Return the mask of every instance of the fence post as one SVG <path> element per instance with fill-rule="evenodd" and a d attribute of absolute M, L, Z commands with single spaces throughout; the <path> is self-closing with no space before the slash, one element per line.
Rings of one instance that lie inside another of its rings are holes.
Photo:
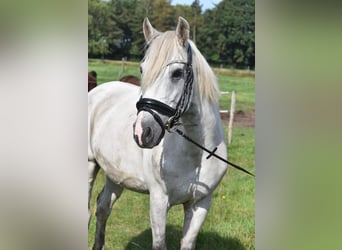
<path fill-rule="evenodd" d="M 228 144 L 231 144 L 232 140 L 232 131 L 234 115 L 235 107 L 235 103 L 236 99 L 235 95 L 235 91 L 232 92 L 231 100 L 231 104 L 229 120 L 228 131 Z"/>
<path fill-rule="evenodd" d="M 126 67 L 125 68 L 127 59 L 126 57 L 122 57 L 122 62 L 121 69 L 118 75 L 118 80 L 120 80 L 122 76 L 122 75 L 125 71 Z"/>

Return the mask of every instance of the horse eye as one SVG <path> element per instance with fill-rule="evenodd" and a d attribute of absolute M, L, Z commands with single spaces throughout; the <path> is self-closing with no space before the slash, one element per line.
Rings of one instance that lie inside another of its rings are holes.
<path fill-rule="evenodd" d="M 178 69 L 174 71 L 171 76 L 173 80 L 180 80 L 183 76 L 183 71 L 182 69 Z"/>
<path fill-rule="evenodd" d="M 143 71 L 141 66 L 139 66 L 140 73 L 142 74 Z"/>

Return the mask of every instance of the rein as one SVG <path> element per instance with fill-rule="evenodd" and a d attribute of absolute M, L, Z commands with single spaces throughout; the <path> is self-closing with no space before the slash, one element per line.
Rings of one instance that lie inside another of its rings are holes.
<path fill-rule="evenodd" d="M 215 153 L 216 149 L 217 151 L 217 147 L 216 147 L 211 151 L 203 146 L 196 142 L 192 139 L 186 135 L 185 136 L 184 132 L 176 128 L 175 131 L 176 132 L 185 139 L 192 143 L 198 147 L 210 154 L 205 158 L 208 159 L 213 156 L 222 161 L 243 172 L 250 175 L 251 176 L 255 177 L 256 176 L 243 168 L 227 160 L 216 154 Z M 168 131 L 171 132 L 173 131 Z"/>

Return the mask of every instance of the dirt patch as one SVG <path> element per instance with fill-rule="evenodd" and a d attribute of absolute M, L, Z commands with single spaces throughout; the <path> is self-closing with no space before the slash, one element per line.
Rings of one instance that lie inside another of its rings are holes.
<path fill-rule="evenodd" d="M 241 127 L 255 127 L 255 111 L 247 113 L 244 112 L 240 110 L 234 113 L 233 128 L 234 126 Z M 221 119 L 228 125 L 230 115 L 229 111 L 228 113 L 221 113 Z"/>

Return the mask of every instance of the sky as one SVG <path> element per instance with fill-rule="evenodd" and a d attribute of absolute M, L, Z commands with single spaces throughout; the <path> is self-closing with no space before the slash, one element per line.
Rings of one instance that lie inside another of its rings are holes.
<path fill-rule="evenodd" d="M 215 7 L 214 3 L 215 4 L 219 3 L 222 0 L 200 0 L 200 4 L 202 5 L 202 11 L 205 11 L 207 9 L 211 9 Z M 172 5 L 180 4 L 187 5 L 191 5 L 194 0 L 172 0 Z"/>

